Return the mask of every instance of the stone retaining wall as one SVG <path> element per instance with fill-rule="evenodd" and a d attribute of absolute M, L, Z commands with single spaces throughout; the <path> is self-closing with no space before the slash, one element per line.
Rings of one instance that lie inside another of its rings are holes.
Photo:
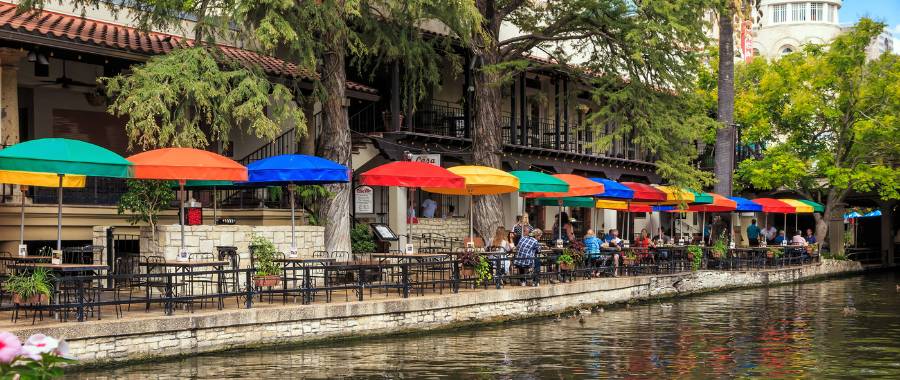
<path fill-rule="evenodd" d="M 253 226 L 239 225 L 225 226 L 198 225 L 194 226 L 185 226 L 185 248 L 189 253 L 202 252 L 216 252 L 215 246 L 235 246 L 241 256 L 242 266 L 249 265 L 249 243 L 253 235 L 262 236 L 272 241 L 278 250 L 285 253 L 289 252 L 291 243 L 291 231 L 290 226 Z M 140 233 L 141 256 L 153 254 L 161 255 L 168 259 L 176 259 L 181 244 L 180 225 L 158 225 L 155 240 L 152 235 L 149 227 L 142 227 Z M 318 226 L 295 226 L 296 243 L 300 257 L 311 257 L 313 252 L 317 250 L 324 250 L 324 227 Z"/>
<path fill-rule="evenodd" d="M 468 218 L 452 217 L 450 218 L 418 218 L 419 223 L 412 226 L 412 231 L 414 236 L 421 236 L 430 233 L 438 234 L 448 238 L 453 238 L 462 241 L 468 236 L 469 230 Z"/>
<path fill-rule="evenodd" d="M 819 264 L 793 268 L 748 272 L 702 271 L 684 274 L 596 279 L 534 288 L 511 287 L 501 290 L 488 290 L 464 295 L 450 294 L 387 300 L 309 305 L 273 305 L 260 308 L 191 313 L 179 312 L 173 316 L 151 316 L 135 319 L 93 321 L 61 324 L 56 327 L 23 327 L 13 331 L 22 338 L 37 332 L 68 339 L 73 354 L 84 364 L 94 364 L 192 354 L 243 347 L 319 340 L 445 328 L 465 324 L 524 318 L 558 313 L 568 310 L 606 304 L 675 296 L 726 289 L 788 283 L 826 276 L 862 272 L 862 266 L 856 262 L 826 260 Z"/>

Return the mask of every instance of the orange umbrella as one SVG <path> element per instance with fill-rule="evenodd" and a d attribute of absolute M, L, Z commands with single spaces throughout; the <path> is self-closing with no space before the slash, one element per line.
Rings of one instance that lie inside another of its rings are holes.
<path fill-rule="evenodd" d="M 606 190 L 602 184 L 581 176 L 569 174 L 554 174 L 553 176 L 565 182 L 570 186 L 568 192 L 542 192 L 526 193 L 525 198 L 538 198 L 559 197 L 557 198 L 584 196 L 592 196 L 603 193 Z"/>
<path fill-rule="evenodd" d="M 187 253 L 184 249 L 184 186 L 187 180 L 207 180 L 248 181 L 248 175 L 247 168 L 228 158 L 212 152 L 191 148 L 163 148 L 137 154 L 127 158 L 133 165 L 134 179 L 176 180 L 179 182 L 180 201 L 181 248 L 177 260 L 187 260 Z"/>

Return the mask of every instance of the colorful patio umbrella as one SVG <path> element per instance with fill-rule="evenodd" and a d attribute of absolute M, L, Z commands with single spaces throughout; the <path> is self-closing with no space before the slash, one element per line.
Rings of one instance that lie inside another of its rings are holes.
<path fill-rule="evenodd" d="M 670 205 L 692 203 L 695 199 L 694 193 L 689 191 L 678 188 L 673 186 L 652 185 L 656 188 L 666 194 L 666 199 L 659 204 L 668 204 Z"/>
<path fill-rule="evenodd" d="M 814 212 L 824 212 L 825 208 L 822 204 L 812 201 L 803 199 L 799 199 L 799 201 L 804 203 L 812 207 Z"/>
<path fill-rule="evenodd" d="M 247 181 L 248 177 L 247 168 L 228 158 L 212 152 L 191 148 L 163 148 L 140 153 L 127 158 L 133 164 L 134 178 L 141 179 L 168 180 L 175 180 L 179 182 L 180 206 L 181 245 L 178 260 L 187 260 L 187 253 L 184 249 L 184 211 L 185 185 L 188 180 L 208 180 Z"/>
<path fill-rule="evenodd" d="M 553 176 L 566 182 L 569 186 L 569 190 L 565 192 L 551 192 L 529 193 L 524 196 L 528 198 L 560 198 L 584 196 L 591 196 L 605 192 L 604 185 L 581 176 L 569 174 L 555 174 Z M 563 202 L 559 199 L 557 201 L 559 211 L 558 216 L 562 215 Z M 562 236 L 563 221 L 558 221 L 559 236 Z"/>
<path fill-rule="evenodd" d="M 569 190 L 569 186 L 566 182 L 551 175 L 544 173 L 532 171 L 513 171 L 508 173 L 518 178 L 520 183 L 519 192 L 565 192 Z"/>
<path fill-rule="evenodd" d="M 762 211 L 768 213 L 780 213 L 784 214 L 784 231 L 787 232 L 787 214 L 792 213 L 796 213 L 796 207 L 777 199 L 769 198 L 757 198 L 752 201 L 762 206 Z"/>
<path fill-rule="evenodd" d="M 59 176 L 54 174 L 46 173 L 42 173 L 0 170 L 0 183 L 25 186 L 55 187 L 59 186 Z M 64 175 L 62 179 L 62 187 L 67 188 L 81 188 L 85 187 L 86 181 L 86 177 L 81 175 Z M 24 245 L 25 203 L 25 190 L 24 186 L 21 191 L 20 228 L 20 245 Z"/>
<path fill-rule="evenodd" d="M 736 206 L 735 211 L 740 212 L 763 212 L 763 207 L 759 204 L 754 202 L 748 199 L 740 197 L 726 197 L 730 200 L 735 202 Z"/>
<path fill-rule="evenodd" d="M 473 225 L 473 207 L 472 203 L 473 195 L 494 195 L 514 192 L 520 190 L 520 180 L 515 176 L 498 169 L 483 166 L 466 165 L 453 167 L 446 169 L 452 173 L 460 176 L 465 179 L 465 188 L 424 188 L 424 190 L 432 193 L 452 195 L 468 195 L 469 201 L 469 240 L 474 242 Z"/>
<path fill-rule="evenodd" d="M 652 212 L 652 206 L 643 204 L 630 204 L 630 202 L 611 200 L 600 199 L 595 201 L 595 207 L 599 209 L 606 209 L 619 211 L 636 212 Z"/>
<path fill-rule="evenodd" d="M 781 198 L 779 200 L 792 206 L 795 208 L 795 213 L 810 213 L 814 212 L 813 207 L 805 203 L 798 200 L 792 199 L 787 199 Z"/>
<path fill-rule="evenodd" d="M 692 190 L 688 190 L 694 195 L 694 200 L 693 204 L 697 205 L 702 204 L 712 204 L 714 201 L 713 193 L 697 192 Z"/>
<path fill-rule="evenodd" d="M 565 197 L 563 198 L 535 198 L 534 201 L 535 205 L 544 206 L 558 206 L 560 201 L 562 202 L 562 206 L 566 207 L 587 208 L 595 208 L 595 199 L 591 197 Z"/>
<path fill-rule="evenodd" d="M 666 201 L 667 197 L 666 193 L 650 185 L 633 182 L 622 182 L 621 184 L 634 191 L 632 201 L 653 202 L 659 201 L 660 202 Z"/>
<path fill-rule="evenodd" d="M 702 241 L 705 241 L 706 236 L 705 233 L 705 222 L 706 212 L 732 212 L 737 210 L 738 204 L 735 200 L 713 193 L 703 193 L 709 195 L 713 200 L 708 204 L 696 205 L 698 204 L 691 205 L 688 207 L 688 211 L 703 212 L 701 220 L 701 231 Z M 758 205 L 754 204 L 754 206 L 759 207 Z"/>
<path fill-rule="evenodd" d="M 876 210 L 878 209 L 871 211 L 861 216 L 862 217 L 878 217 L 882 216 L 882 214 L 881 210 Z"/>
<path fill-rule="evenodd" d="M 439 166 L 421 162 L 409 161 L 396 161 L 379 166 L 361 174 L 359 178 L 362 185 L 374 186 L 392 186 L 408 188 L 424 188 L 465 189 L 465 178 L 455 174 Z M 407 232 L 407 239 L 411 244 L 411 227 Z"/>
<path fill-rule="evenodd" d="M 350 169 L 332 161 L 319 157 L 297 154 L 288 154 L 275 156 L 252 162 L 247 166 L 248 180 L 245 184 L 257 185 L 280 186 L 284 185 L 288 186 L 291 210 L 291 245 L 289 255 L 295 258 L 297 251 L 295 232 L 295 213 L 294 186 L 299 185 L 316 185 L 338 183 L 346 183 L 350 181 Z"/>
<path fill-rule="evenodd" d="M 112 151 L 93 144 L 78 140 L 58 138 L 47 138 L 28 141 L 16 144 L 0 151 L 0 170 L 5 170 L 57 174 L 57 187 L 58 208 L 57 217 L 57 250 L 61 250 L 62 202 L 62 191 L 66 175 L 78 175 L 123 178 L 129 177 L 131 163 Z"/>
<path fill-rule="evenodd" d="M 606 198 L 627 199 L 633 199 L 635 191 L 618 182 L 604 178 L 588 178 L 591 180 L 603 184 L 604 188 L 604 193 L 595 194 L 596 197 Z"/>

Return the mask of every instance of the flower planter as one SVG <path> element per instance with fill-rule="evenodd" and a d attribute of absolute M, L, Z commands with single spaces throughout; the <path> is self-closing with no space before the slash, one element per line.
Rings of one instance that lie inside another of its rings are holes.
<path fill-rule="evenodd" d="M 45 304 L 47 301 L 47 296 L 43 294 L 34 295 L 24 300 L 19 294 L 12 294 L 12 300 L 14 304 L 20 304 L 18 305 L 29 304 L 35 305 L 40 304 Z"/>
<path fill-rule="evenodd" d="M 710 257 L 717 260 L 721 259 L 723 255 L 721 252 L 712 250 L 710 252 Z"/>
<path fill-rule="evenodd" d="M 623 265 L 628 266 L 632 266 L 636 264 L 637 262 L 637 258 L 629 258 L 627 257 L 623 259 Z"/>
<path fill-rule="evenodd" d="M 560 271 L 572 271 L 576 268 L 575 267 L 574 263 L 569 264 L 565 263 L 560 263 L 559 266 Z"/>
<path fill-rule="evenodd" d="M 265 276 L 253 276 L 254 285 L 257 287 L 272 287 L 277 285 L 281 282 L 281 277 L 276 275 L 269 275 Z"/>
<path fill-rule="evenodd" d="M 474 267 L 462 266 L 464 267 L 461 267 L 459 272 L 460 274 L 460 278 L 470 278 L 475 277 L 475 271 Z"/>

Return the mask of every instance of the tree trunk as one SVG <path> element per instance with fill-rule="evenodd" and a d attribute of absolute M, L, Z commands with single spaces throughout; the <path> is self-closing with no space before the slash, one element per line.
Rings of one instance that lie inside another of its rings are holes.
<path fill-rule="evenodd" d="M 733 123 L 734 117 L 734 99 L 735 95 L 734 82 L 734 64 L 733 17 L 734 11 L 729 4 L 719 17 L 719 55 L 718 78 L 718 104 L 717 119 L 722 125 L 716 132 L 715 155 L 715 162 L 714 173 L 718 180 L 713 190 L 720 195 L 732 196 L 732 189 L 735 147 L 734 142 L 735 135 Z"/>
<path fill-rule="evenodd" d="M 840 191 L 831 188 L 827 193 L 824 204 L 825 209 L 821 216 L 818 214 L 814 213 L 815 224 L 815 233 L 818 241 L 822 243 L 823 248 L 828 248 L 832 255 L 838 255 L 843 253 L 843 230 L 829 231 L 829 224 L 833 220 L 840 219 L 844 216 L 841 215 L 842 207 L 837 207 L 844 201 Z M 828 236 L 829 232 L 837 234 L 835 242 L 842 242 L 836 246 L 833 246 Z"/>
<path fill-rule="evenodd" d="M 481 70 L 476 68 L 475 77 L 474 109 L 475 113 L 472 137 L 474 164 L 501 169 L 500 155 L 503 149 L 501 130 L 501 106 L 502 98 L 500 82 L 500 75 L 495 71 Z M 487 244 L 497 228 L 502 225 L 502 204 L 499 195 L 490 196 L 476 196 L 473 205 L 474 227 Z M 485 28 L 491 36 L 484 47 L 475 50 L 475 54 L 481 58 L 481 68 L 489 67 L 499 62 L 499 50 L 496 44 L 499 34 L 500 21 L 495 18 L 495 5 L 493 1 L 478 1 L 477 6 L 485 19 Z"/>
<path fill-rule="evenodd" d="M 346 35 L 330 31 L 323 34 L 323 38 L 327 45 L 327 50 L 323 56 L 321 76 L 325 94 L 322 111 L 323 122 L 320 134 L 327 137 L 318 139 L 320 146 L 320 152 L 323 157 L 344 165 L 350 168 L 351 142 L 347 112 L 344 106 L 346 85 L 345 59 L 346 45 Z M 335 195 L 324 200 L 321 209 L 325 228 L 324 233 L 325 249 L 329 251 L 351 251 L 350 232 L 350 184 L 344 183 L 325 186 Z"/>

